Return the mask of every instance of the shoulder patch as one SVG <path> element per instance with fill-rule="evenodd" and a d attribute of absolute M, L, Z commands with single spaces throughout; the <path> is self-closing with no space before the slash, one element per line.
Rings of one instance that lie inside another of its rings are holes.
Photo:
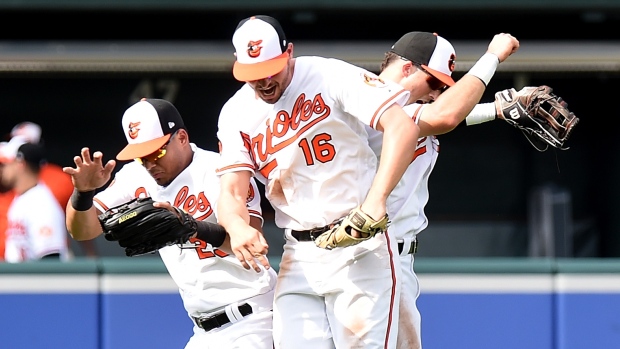
<path fill-rule="evenodd" d="M 248 203 L 252 202 L 252 199 L 253 201 L 256 194 L 255 195 L 254 187 L 250 184 L 247 197 L 246 199 L 246 203 Z"/>
<path fill-rule="evenodd" d="M 365 83 L 370 86 L 375 87 L 385 87 L 387 86 L 385 82 L 380 78 L 376 75 L 369 72 L 364 72 L 360 74 L 364 82 Z"/>

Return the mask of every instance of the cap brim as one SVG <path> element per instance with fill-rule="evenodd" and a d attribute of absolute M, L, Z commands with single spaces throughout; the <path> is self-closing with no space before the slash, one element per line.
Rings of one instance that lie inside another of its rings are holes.
<path fill-rule="evenodd" d="M 451 76 L 445 74 L 436 70 L 432 69 L 425 65 L 421 65 L 423 68 L 436 78 L 443 82 L 444 83 L 448 86 L 453 86 L 455 83 Z"/>
<path fill-rule="evenodd" d="M 250 81 L 260 80 L 277 74 L 283 70 L 288 62 L 289 54 L 287 51 L 278 56 L 264 62 L 249 64 L 235 62 L 233 68 L 233 76 L 239 81 L 245 82 Z"/>
<path fill-rule="evenodd" d="M 131 160 L 143 157 L 153 153 L 162 147 L 170 138 L 172 134 L 167 134 L 162 137 L 151 140 L 146 142 L 133 144 L 128 144 L 122 151 L 117 154 L 116 159 L 122 161 L 127 160 Z"/>

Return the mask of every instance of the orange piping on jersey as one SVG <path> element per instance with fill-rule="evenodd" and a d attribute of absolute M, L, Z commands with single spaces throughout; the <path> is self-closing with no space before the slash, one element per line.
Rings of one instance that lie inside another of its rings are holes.
<path fill-rule="evenodd" d="M 258 218 L 263 219 L 261 213 L 259 211 L 253 210 L 248 209 L 248 213 L 251 215 L 256 216 Z"/>
<path fill-rule="evenodd" d="M 269 175 L 277 165 L 277 159 L 274 159 L 268 163 L 261 169 L 259 171 L 265 178 L 269 178 Z"/>
<path fill-rule="evenodd" d="M 390 267 L 392 278 L 392 283 L 390 301 L 390 306 L 388 320 L 388 325 L 386 331 L 385 339 L 384 348 L 389 348 L 388 344 L 390 338 L 389 334 L 393 323 L 393 314 L 395 310 L 395 304 L 394 306 L 396 295 L 396 275 L 394 261 L 394 253 L 390 246 L 390 240 L 389 229 L 385 231 L 385 235 L 387 244 L 388 254 L 389 252 Z M 400 263 L 398 267 L 400 269 Z"/>
<path fill-rule="evenodd" d="M 417 122 L 418 117 L 420 112 L 422 109 L 422 105 L 420 105 L 415 111 L 413 115 L 412 114 L 412 119 Z"/>
<path fill-rule="evenodd" d="M 252 138 L 252 148 L 258 157 L 258 161 L 266 161 L 268 155 L 274 154 L 289 145 L 297 139 L 307 130 L 330 115 L 332 110 L 325 102 L 320 93 L 314 96 L 312 100 L 306 100 L 304 92 L 297 97 L 290 115 L 286 110 L 279 110 L 271 125 L 267 123 L 264 134 L 259 134 Z M 315 115 L 319 116 L 299 129 L 299 131 L 290 138 L 286 139 L 275 145 L 273 140 L 283 138 L 288 133 L 289 129 L 296 130 L 302 123 L 310 120 Z"/>
<path fill-rule="evenodd" d="M 387 105 L 402 94 L 407 92 L 404 89 L 390 98 L 383 103 L 381 105 L 374 113 L 369 126 L 374 129 L 376 128 L 375 125 L 375 120 L 379 117 L 378 113 Z"/>
<path fill-rule="evenodd" d="M 241 170 L 248 169 L 252 171 L 254 171 L 254 166 L 247 164 L 238 164 L 236 165 L 227 166 L 217 169 L 216 168 L 216 173 L 220 173 L 225 171 L 231 169 L 241 168 Z"/>
<path fill-rule="evenodd" d="M 107 211 L 109 208 L 99 200 L 96 198 L 94 198 L 93 201 L 97 202 L 102 208 L 105 211 Z"/>
<path fill-rule="evenodd" d="M 427 150 L 425 145 L 424 147 L 418 148 L 415 150 L 414 155 L 412 161 L 413 162 L 417 157 L 426 153 Z"/>

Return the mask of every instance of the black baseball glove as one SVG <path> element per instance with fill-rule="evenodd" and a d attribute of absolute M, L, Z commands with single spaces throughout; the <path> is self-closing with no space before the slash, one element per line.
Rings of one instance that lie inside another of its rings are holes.
<path fill-rule="evenodd" d="M 166 246 L 185 243 L 196 231 L 197 223 L 193 217 L 181 210 L 175 208 L 176 213 L 164 208 L 153 207 L 154 201 L 150 198 L 137 198 L 128 202 L 109 209 L 98 217 L 102 227 L 105 239 L 109 241 L 117 241 L 125 250 L 126 256 L 135 256 L 153 253 Z"/>
<path fill-rule="evenodd" d="M 549 145 L 565 151 L 564 143 L 579 120 L 567 107 L 568 105 L 562 98 L 552 93 L 553 88 L 543 85 L 538 87 L 525 87 L 518 91 L 512 88 L 495 93 L 496 115 L 513 126 L 521 130 L 531 144 L 539 151 L 546 151 Z"/>

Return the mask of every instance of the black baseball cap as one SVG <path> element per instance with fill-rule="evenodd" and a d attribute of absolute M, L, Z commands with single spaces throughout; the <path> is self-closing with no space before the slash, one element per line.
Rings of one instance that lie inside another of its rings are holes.
<path fill-rule="evenodd" d="M 390 51 L 412 62 L 420 65 L 432 75 L 450 87 L 456 83 L 452 79 L 451 75 L 455 68 L 456 54 L 453 46 L 444 38 L 439 36 L 435 33 L 414 31 L 404 35 L 391 47 Z"/>
<path fill-rule="evenodd" d="M 172 134 L 180 129 L 185 129 L 184 122 L 175 106 L 168 101 L 161 99 L 154 99 L 144 98 L 127 109 L 124 114 L 122 120 L 122 127 L 128 143 L 126 147 L 117 154 L 117 160 L 130 160 L 146 156 L 156 151 L 169 141 Z"/>
<path fill-rule="evenodd" d="M 47 162 L 45 148 L 41 145 L 37 143 L 24 143 L 18 148 L 15 156 L 15 160 L 21 160 L 37 168 L 42 166 Z"/>

